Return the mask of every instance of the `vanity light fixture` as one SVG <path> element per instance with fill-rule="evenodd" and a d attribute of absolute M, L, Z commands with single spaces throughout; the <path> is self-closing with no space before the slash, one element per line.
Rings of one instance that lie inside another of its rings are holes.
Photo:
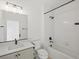
<path fill-rule="evenodd" d="M 20 7 L 18 8 L 23 9 L 23 7 L 12 3 L 8 2 L 6 2 L 6 5 L 11 5 L 16 8 Z"/>

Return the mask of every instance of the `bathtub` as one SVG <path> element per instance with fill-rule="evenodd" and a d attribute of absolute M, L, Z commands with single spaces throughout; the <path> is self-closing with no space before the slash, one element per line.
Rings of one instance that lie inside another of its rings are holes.
<path fill-rule="evenodd" d="M 47 48 L 49 55 L 50 59 L 74 59 L 74 58 L 66 54 L 55 49 L 50 47 Z"/>

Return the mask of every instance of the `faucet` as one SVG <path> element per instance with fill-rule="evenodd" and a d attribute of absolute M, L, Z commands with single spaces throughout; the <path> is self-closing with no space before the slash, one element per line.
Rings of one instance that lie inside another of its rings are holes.
<path fill-rule="evenodd" d="M 15 45 L 17 45 L 17 41 L 15 37 Z"/>

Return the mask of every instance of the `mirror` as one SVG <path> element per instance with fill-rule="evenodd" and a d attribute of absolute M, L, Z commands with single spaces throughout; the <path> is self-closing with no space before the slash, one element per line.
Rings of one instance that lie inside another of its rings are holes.
<path fill-rule="evenodd" d="M 15 39 L 19 39 L 19 22 L 17 21 L 8 20 L 7 23 L 7 41 L 14 40 Z"/>
<path fill-rule="evenodd" d="M 0 38 L 0 42 L 9 41 L 11 41 L 17 39 L 17 40 L 22 39 L 27 39 L 28 36 L 26 35 L 28 34 L 27 27 L 28 27 L 27 24 L 28 23 L 27 20 L 27 15 L 20 14 L 18 13 L 14 13 L 6 11 L 0 11 L 0 36 L 1 34 Z"/>

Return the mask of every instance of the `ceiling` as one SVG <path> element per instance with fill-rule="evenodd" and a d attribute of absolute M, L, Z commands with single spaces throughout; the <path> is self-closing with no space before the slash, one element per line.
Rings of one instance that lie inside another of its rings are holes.
<path fill-rule="evenodd" d="M 46 12 L 50 10 L 63 4 L 71 0 L 1 0 L 4 1 L 9 1 L 16 4 L 18 3 L 20 6 L 27 6 L 29 3 L 29 5 L 32 4 L 36 4 L 34 5 L 39 4 L 39 6 L 38 7 L 42 5 L 43 7 L 44 5 L 44 12 Z"/>

